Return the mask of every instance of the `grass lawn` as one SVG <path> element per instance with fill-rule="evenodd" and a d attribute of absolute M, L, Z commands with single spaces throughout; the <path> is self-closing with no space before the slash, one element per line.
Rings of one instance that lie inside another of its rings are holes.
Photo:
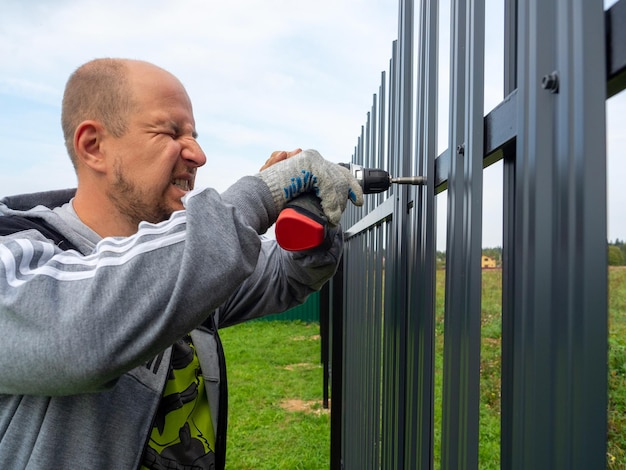
<path fill-rule="evenodd" d="M 609 422 L 608 431 L 608 468 L 614 470 L 626 470 L 626 267 L 610 267 L 609 272 L 609 400 L 608 418 Z"/>
<path fill-rule="evenodd" d="M 229 423 L 226 468 L 233 470 L 288 470 L 328 469 L 330 460 L 330 413 L 322 407 L 323 387 L 323 372 L 320 360 L 319 324 L 277 321 L 273 322 L 249 322 L 220 331 L 227 359 L 229 386 Z"/>
<path fill-rule="evenodd" d="M 229 424 L 227 470 L 328 469 L 330 458 L 330 414 L 322 408 L 322 368 L 320 362 L 319 325 L 299 322 L 251 322 L 221 331 L 229 369 Z M 480 436 L 479 465 L 481 469 L 499 469 L 500 406 L 501 274 L 501 270 L 484 270 L 483 274 Z M 607 466 L 608 470 L 626 470 L 626 267 L 616 267 L 609 270 L 609 419 Z M 443 312 L 444 272 L 440 271 L 437 287 L 436 363 L 435 460 L 438 469 L 441 407 L 441 382 L 443 343 Z"/>

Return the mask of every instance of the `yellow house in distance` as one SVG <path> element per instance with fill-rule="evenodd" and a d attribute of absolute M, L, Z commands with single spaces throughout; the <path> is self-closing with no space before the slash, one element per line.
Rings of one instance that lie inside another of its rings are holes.
<path fill-rule="evenodd" d="M 481 264 L 482 269 L 489 268 L 496 268 L 496 263 L 495 259 L 485 255 L 482 255 Z"/>

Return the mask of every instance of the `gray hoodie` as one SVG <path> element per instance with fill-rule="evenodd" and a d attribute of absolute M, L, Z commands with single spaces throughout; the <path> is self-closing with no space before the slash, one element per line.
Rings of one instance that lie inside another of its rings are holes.
<path fill-rule="evenodd" d="M 78 250 L 64 251 L 33 229 L 0 238 L 0 468 L 131 469 L 138 467 L 165 384 L 172 344 L 190 331 L 202 367 L 217 440 L 216 445 L 218 468 L 223 466 L 225 452 L 226 400 L 224 359 L 216 329 L 257 317 L 285 310 L 301 302 L 334 274 L 342 249 L 341 230 L 334 231 L 332 248 L 299 253 L 284 252 L 274 241 L 259 238 L 275 220 L 277 215 L 268 187 L 256 177 L 244 177 L 221 195 L 210 189 L 195 191 L 184 198 L 185 210 L 174 213 L 169 220 L 158 224 L 141 223 L 138 232 L 129 238 L 101 238 L 78 220 L 68 202 L 73 192 L 53 192 L 4 199 L 0 206 L 0 225 L 2 216 L 18 215 L 42 220 L 61 234 Z"/>

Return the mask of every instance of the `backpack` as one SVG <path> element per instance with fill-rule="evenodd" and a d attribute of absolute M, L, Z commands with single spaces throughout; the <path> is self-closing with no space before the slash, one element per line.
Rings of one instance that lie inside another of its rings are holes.
<path fill-rule="evenodd" d="M 78 251 L 74 245 L 50 225 L 41 219 L 28 217 L 16 216 L 12 215 L 10 216 L 4 216 L 0 217 L 0 236 L 10 235 L 16 233 L 27 230 L 36 230 L 48 239 L 54 242 L 60 249 L 65 250 L 73 249 Z"/>
<path fill-rule="evenodd" d="M 8 216 L 0 216 L 0 236 L 4 236 L 28 230 L 35 230 L 39 232 L 46 238 L 55 243 L 60 249 L 65 250 L 73 249 L 78 251 L 76 247 L 68 240 L 49 224 L 40 218 L 12 215 Z M 0 202 L 5 204 L 13 209 L 22 210 L 27 210 L 39 205 L 43 205 L 51 209 L 67 202 L 75 195 L 76 189 L 62 189 L 36 193 L 15 195 L 2 198 Z"/>

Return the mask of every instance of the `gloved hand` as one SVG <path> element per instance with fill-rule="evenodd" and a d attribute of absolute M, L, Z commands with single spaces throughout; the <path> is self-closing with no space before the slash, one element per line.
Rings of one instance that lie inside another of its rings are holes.
<path fill-rule="evenodd" d="M 272 194 L 278 213 L 282 210 L 289 201 L 304 193 L 312 192 L 320 198 L 323 211 L 331 225 L 337 225 L 346 206 L 348 199 L 354 204 L 360 207 L 363 203 L 363 195 L 362 188 L 349 170 L 326 160 L 316 150 L 306 150 L 296 155 L 274 164 L 256 175 L 266 183 Z"/>

